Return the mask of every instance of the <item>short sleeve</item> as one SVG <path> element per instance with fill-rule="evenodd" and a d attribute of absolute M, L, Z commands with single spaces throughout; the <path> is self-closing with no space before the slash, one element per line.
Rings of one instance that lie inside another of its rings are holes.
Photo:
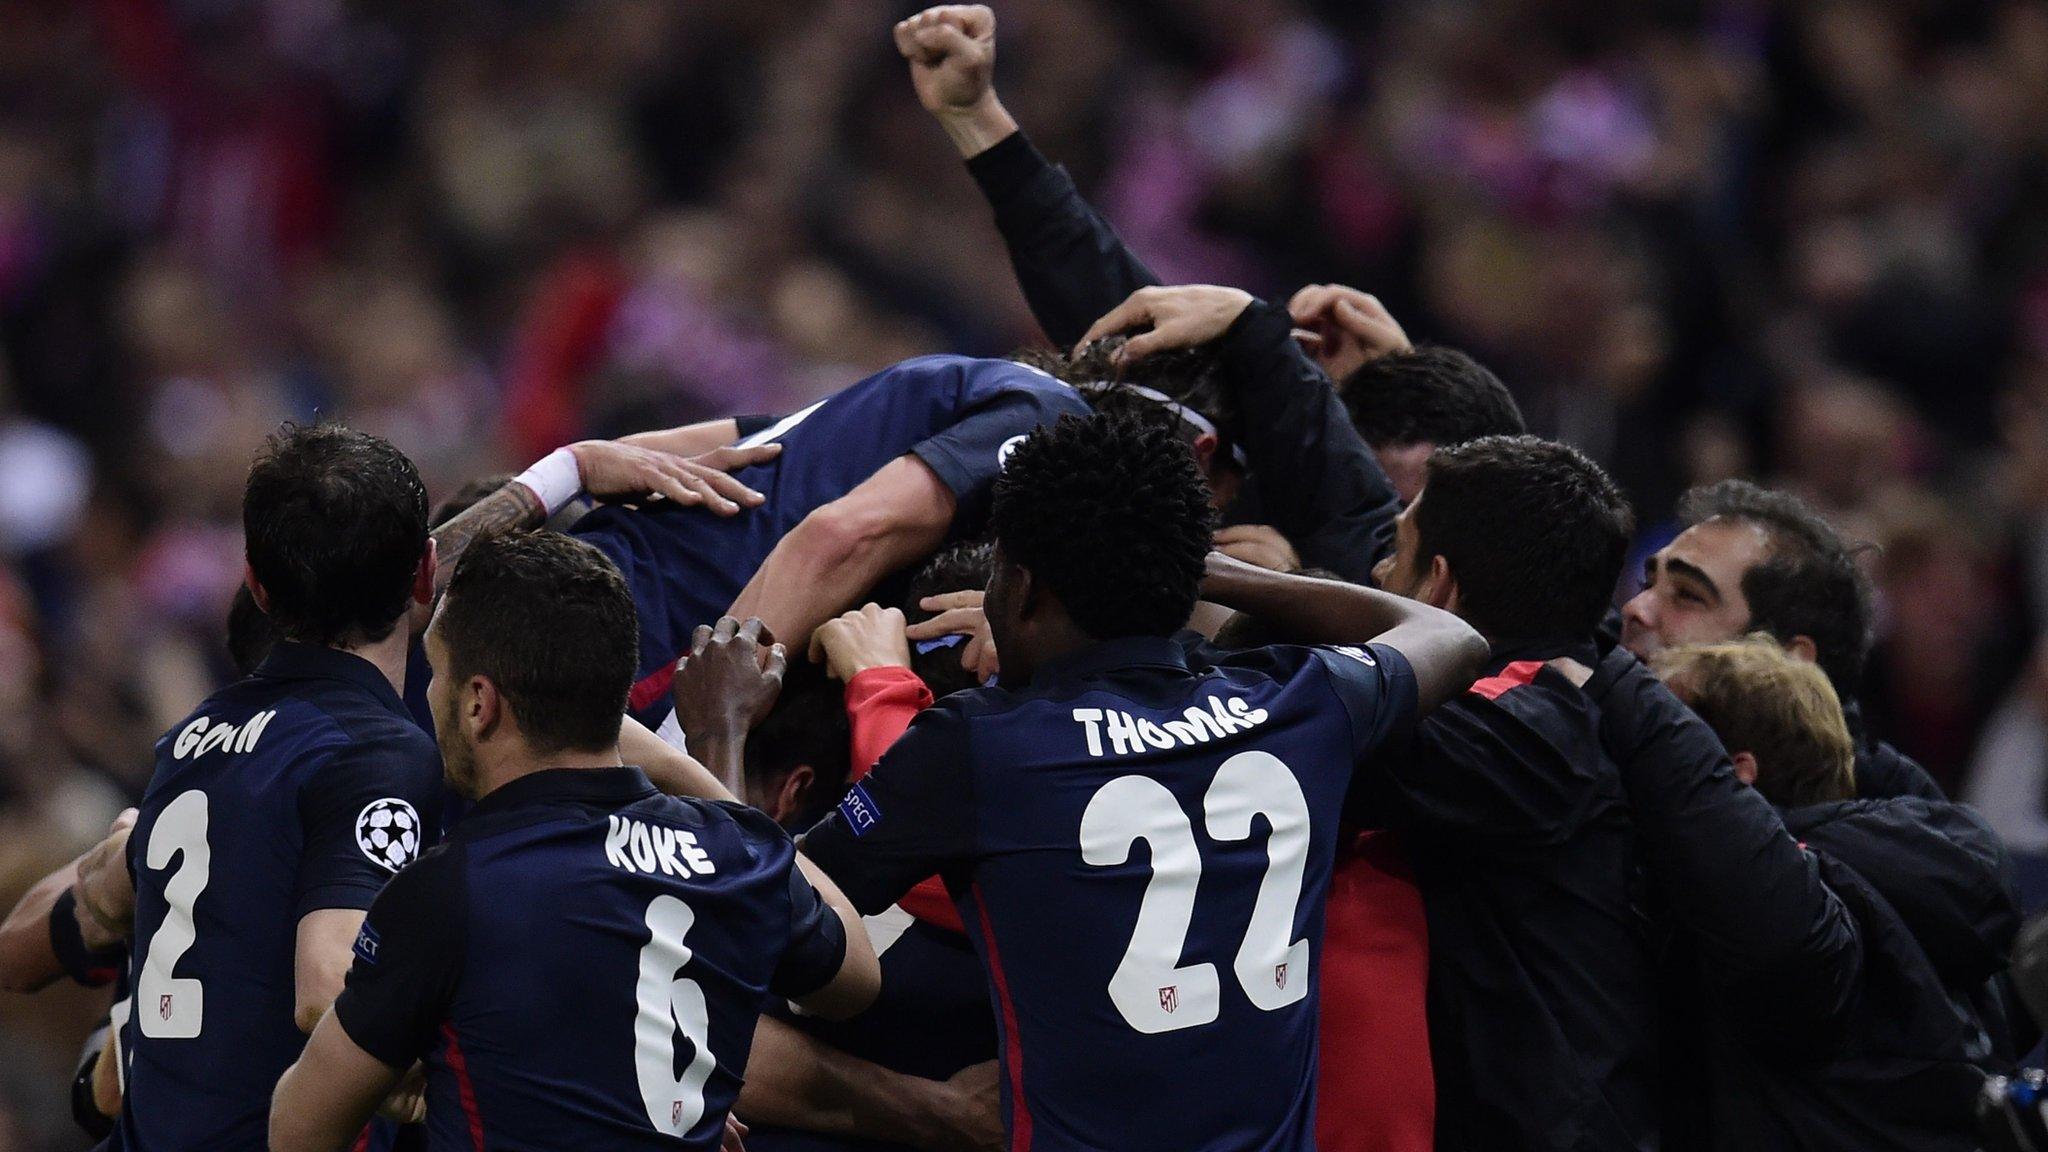
<path fill-rule="evenodd" d="M 432 756 L 395 739 L 355 743 L 334 754 L 303 786 L 298 799 L 304 843 L 298 880 L 297 916 L 325 908 L 365 909 L 397 871 L 418 858 L 437 836 L 442 785 Z"/>
<path fill-rule="evenodd" d="M 338 1022 L 356 1045 L 387 1066 L 404 1069 L 431 1049 L 456 989 L 464 959 L 463 925 L 467 917 L 460 858 L 450 850 L 438 850 L 392 880 L 372 904 L 354 945 L 354 958 L 334 1010 Z"/>
<path fill-rule="evenodd" d="M 838 807 L 799 841 L 799 849 L 827 873 L 864 915 L 882 911 L 925 877 L 946 872 L 970 860 L 976 847 L 974 797 L 964 717 L 943 703 L 922 713 L 867 777 L 851 787 Z"/>
<path fill-rule="evenodd" d="M 1350 718 L 1357 759 L 1363 760 L 1381 747 L 1405 741 L 1414 730 L 1419 708 L 1418 689 L 1411 664 L 1399 650 L 1380 644 L 1320 647 L 1311 650 L 1330 676 L 1331 684 Z"/>
<path fill-rule="evenodd" d="M 797 865 L 792 860 L 789 885 L 791 916 L 787 946 L 771 981 L 771 991 L 782 998 L 799 998 L 821 989 L 837 975 L 844 963 L 847 939 L 844 925 Z"/>
<path fill-rule="evenodd" d="M 993 485 L 1015 443 L 1041 426 L 1055 423 L 1062 414 L 1084 415 L 1089 410 L 1078 394 L 1046 377 L 1044 387 L 1011 387 L 995 393 L 947 428 L 913 446 L 910 451 L 931 468 L 957 499 L 954 535 L 972 535 L 986 521 Z M 982 361 L 969 371 L 1030 372 L 1019 364 Z"/>

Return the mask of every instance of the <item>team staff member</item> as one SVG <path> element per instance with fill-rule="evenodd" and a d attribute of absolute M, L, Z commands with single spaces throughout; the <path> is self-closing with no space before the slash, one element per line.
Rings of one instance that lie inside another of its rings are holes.
<path fill-rule="evenodd" d="M 1872 641 L 1873 593 L 1854 553 L 1821 515 L 1796 496 L 1733 479 L 1685 493 L 1678 510 L 1686 530 L 1646 562 L 1643 590 L 1623 607 L 1622 643 L 1646 661 L 1668 646 L 1732 641 L 1755 631 L 1767 632 L 1799 657 L 1817 663 L 1834 685 L 1855 738 L 1858 794 L 1866 798 L 1909 795 L 1939 801 L 1946 796 L 1921 766 L 1872 734 L 1863 719 L 1856 692 Z"/>
<path fill-rule="evenodd" d="M 620 765 L 618 741 L 637 648 L 632 599 L 616 569 L 592 547 L 553 533 L 498 537 L 471 546 L 426 633 L 436 728 L 450 785 L 478 801 L 444 846 L 403 873 L 375 905 L 357 940 L 347 988 L 277 1088 L 269 1135 L 275 1152 L 341 1149 L 415 1061 L 424 1059 L 430 1149 L 718 1148 L 764 995 L 792 996 L 811 1010 L 838 1017 L 863 1009 L 875 995 L 878 968 L 864 932 L 837 892 L 807 881 L 786 835 L 764 815 L 739 805 L 662 797 L 639 769 Z"/>
<path fill-rule="evenodd" d="M 1979 1147 L 1972 1106 L 1987 1075 L 2013 1073 L 2011 1063 L 1997 1058 L 1970 994 L 2003 969 L 2020 921 L 2007 854 L 1981 817 L 1964 806 L 1914 797 L 1859 799 L 1854 794 L 1854 745 L 1834 691 L 1818 667 L 1793 658 L 1766 635 L 1755 640 L 1668 649 L 1653 662 L 1658 675 L 1717 732 L 1732 753 L 1738 775 L 1784 812 L 1788 829 L 1818 854 L 1827 880 L 1852 911 L 1865 942 L 1859 994 L 1827 1025 L 1784 1040 L 1767 1034 L 1760 1044 L 1746 1005 L 1720 1003 L 1688 1072 L 1713 1084 L 1709 1122 L 1671 1129 L 1670 1148 L 1752 1152 L 1799 1149 L 1808 1152 L 1970 1152 Z"/>
<path fill-rule="evenodd" d="M 1133 416 L 1065 420 L 1021 443 L 996 487 L 988 616 L 1002 660 L 1002 687 L 954 694 L 927 711 L 804 844 L 865 912 L 881 911 L 930 874 L 946 877 L 989 975 L 1002 1029 L 1005 1123 L 1012 1148 L 1310 1149 L 1313 1145 L 1317 960 L 1340 809 L 1354 770 L 1471 678 L 1481 651 L 1477 636 L 1450 615 L 1355 586 L 1280 576 L 1219 559 L 1205 591 L 1225 602 L 1273 613 L 1280 632 L 1347 648 L 1262 648 L 1209 667 L 1191 667 L 1174 635 L 1201 595 L 1214 518 L 1201 472 L 1175 430 Z"/>

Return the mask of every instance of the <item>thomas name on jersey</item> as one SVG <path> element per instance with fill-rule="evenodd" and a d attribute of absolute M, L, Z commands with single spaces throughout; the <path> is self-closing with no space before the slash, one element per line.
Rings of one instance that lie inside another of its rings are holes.
<path fill-rule="evenodd" d="M 1251 707 L 1244 698 L 1209 696 L 1208 707 L 1191 706 L 1182 713 L 1183 719 L 1158 722 L 1113 709 L 1073 708 L 1071 717 L 1083 726 L 1088 755 L 1098 758 L 1105 755 L 1104 734 L 1108 736 L 1111 754 L 1121 755 L 1194 746 L 1260 725 L 1269 718 L 1266 709 Z"/>
<path fill-rule="evenodd" d="M 629 873 L 653 875 L 657 872 L 682 878 L 711 875 L 717 871 L 712 859 L 700 846 L 696 836 L 690 831 L 649 824 L 635 819 L 613 815 L 608 817 L 605 851 L 608 864 Z"/>

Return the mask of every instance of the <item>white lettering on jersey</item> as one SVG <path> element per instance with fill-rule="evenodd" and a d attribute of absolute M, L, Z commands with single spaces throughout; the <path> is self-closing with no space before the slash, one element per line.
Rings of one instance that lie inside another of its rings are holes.
<path fill-rule="evenodd" d="M 605 845 L 607 863 L 633 874 L 663 874 L 684 878 L 715 874 L 715 865 L 691 832 L 613 815 L 609 817 Z"/>
<path fill-rule="evenodd" d="M 213 722 L 206 716 L 195 717 L 177 734 L 172 753 L 175 760 L 221 751 L 241 754 L 253 751 L 268 724 L 277 715 L 274 709 L 258 713 L 239 725 Z"/>
<path fill-rule="evenodd" d="M 1162 750 L 1199 745 L 1264 723 L 1269 717 L 1268 710 L 1252 708 L 1244 698 L 1210 697 L 1206 707 L 1198 705 L 1187 708 L 1180 718 L 1156 722 L 1113 709 L 1073 708 L 1072 719 L 1081 724 L 1088 755 L 1099 758 L 1106 754 L 1125 755 L 1143 752 L 1148 748 Z"/>

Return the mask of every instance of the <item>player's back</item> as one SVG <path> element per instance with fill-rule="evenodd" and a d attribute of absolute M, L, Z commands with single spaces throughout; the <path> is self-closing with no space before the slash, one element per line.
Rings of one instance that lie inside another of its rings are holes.
<path fill-rule="evenodd" d="M 1317 1028 L 1314 994 L 1323 918 L 1343 797 L 1357 761 L 1415 713 L 1412 673 L 1390 650 L 1261 649 L 1191 669 L 1173 640 L 1116 640 L 1038 671 L 1027 690 L 957 693 L 923 716 L 904 740 L 936 751 L 971 777 L 956 800 L 972 839 L 947 854 L 965 862 L 947 873 L 986 966 L 1003 1035 L 1005 1107 L 1015 1149 L 1310 1149 Z M 877 844 L 923 818 L 894 783 L 890 757 L 806 843 L 863 908 L 859 855 L 840 855 L 848 835 Z"/>
<path fill-rule="evenodd" d="M 412 724 L 396 692 L 372 664 L 333 650 L 283 643 L 256 673 L 211 696 L 157 743 L 155 768 L 129 842 L 129 863 L 137 885 L 132 1011 L 123 1033 L 127 1092 L 113 1147 L 159 1152 L 264 1148 L 270 1092 L 306 1041 L 295 1022 L 295 940 L 300 917 L 322 908 L 366 908 L 387 876 L 417 855 L 439 816 L 430 809 L 441 783 L 433 739 Z"/>
<path fill-rule="evenodd" d="M 619 566 L 634 594 L 641 632 L 640 685 L 632 698 L 637 717 L 653 722 L 666 712 L 667 674 L 697 625 L 715 621 L 731 604 L 778 542 L 813 511 L 849 493 L 895 458 L 913 453 L 936 473 L 957 498 L 956 531 L 974 531 L 982 521 L 1005 445 L 1064 414 L 1086 414 L 1088 408 L 1077 392 L 1037 370 L 1009 361 L 936 354 L 894 364 L 740 441 L 744 444 L 780 442 L 784 449 L 775 459 L 735 473 L 736 478 L 767 497 L 762 505 L 724 518 L 693 508 L 660 505 L 599 507 L 577 523 L 572 532 L 606 553 Z"/>
<path fill-rule="evenodd" d="M 742 806 L 660 796 L 636 768 L 544 771 L 512 782 L 479 802 L 443 845 L 400 879 L 370 917 L 338 1015 L 349 1034 L 381 1050 L 373 1036 L 427 1033 L 429 1144 L 434 1149 L 716 1149 L 742 1076 L 760 1009 L 771 990 L 800 995 L 820 985 L 818 949 L 821 918 L 831 917 L 794 872 L 793 844 L 766 816 Z M 437 967 L 431 978 L 379 969 Z"/>

